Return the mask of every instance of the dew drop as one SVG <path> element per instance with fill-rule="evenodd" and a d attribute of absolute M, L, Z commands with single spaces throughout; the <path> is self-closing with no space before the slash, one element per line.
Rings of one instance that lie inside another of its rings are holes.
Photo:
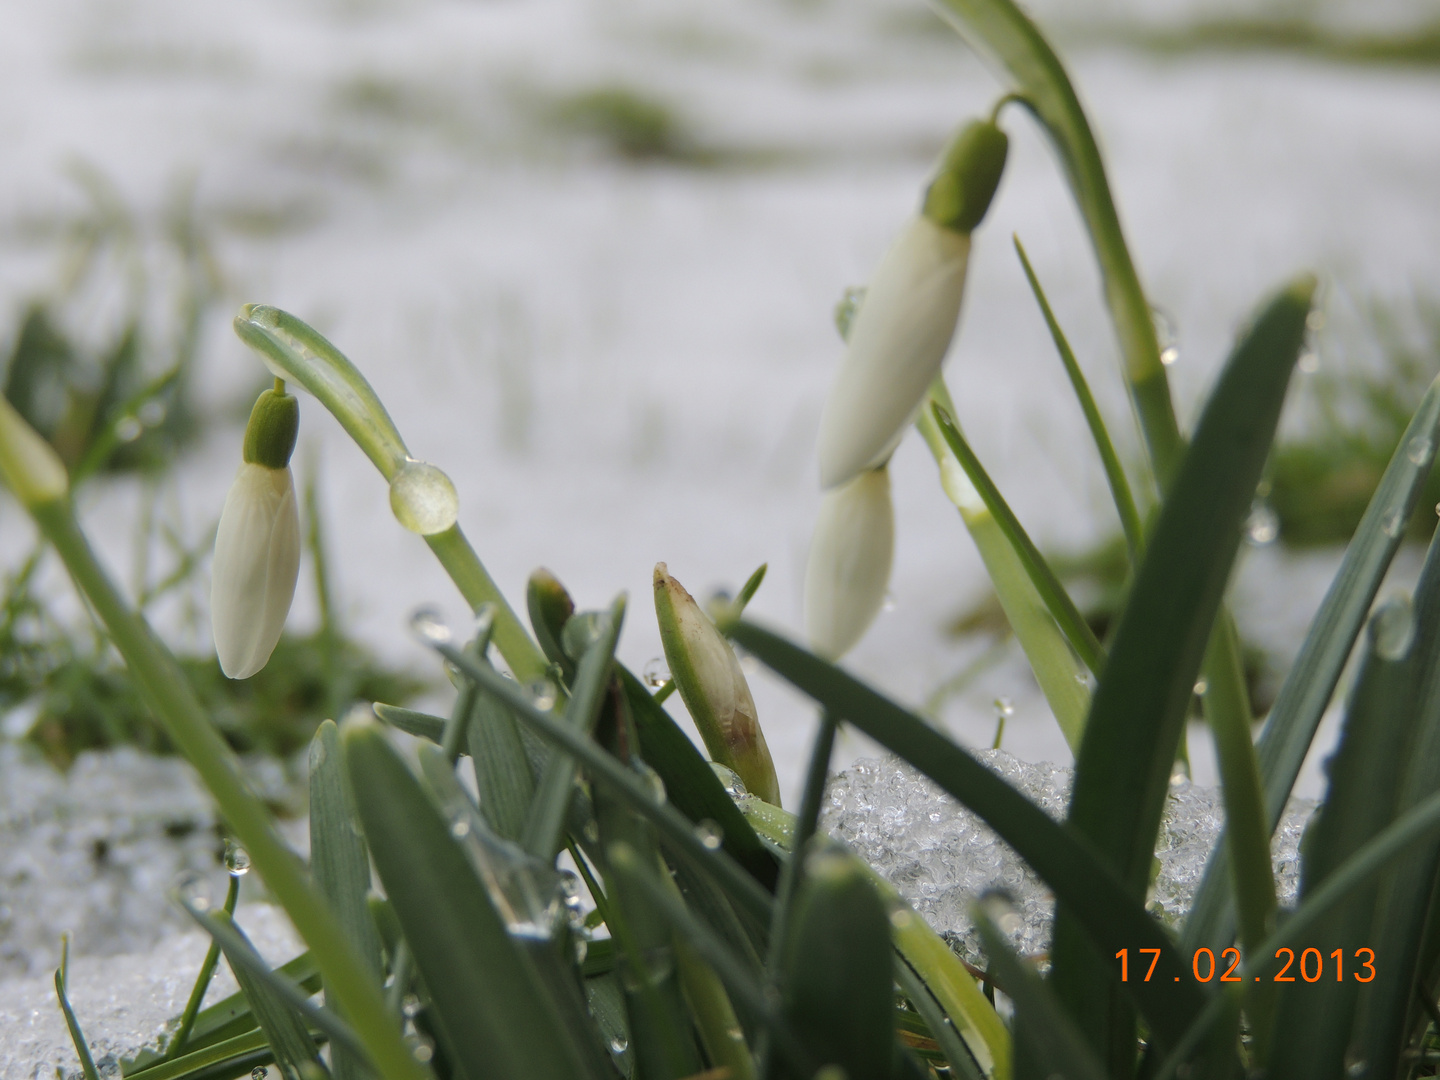
<path fill-rule="evenodd" d="M 573 957 L 576 964 L 583 964 L 588 954 L 588 947 L 589 943 L 586 937 L 577 935 L 572 938 Z"/>
<path fill-rule="evenodd" d="M 265 1080 L 268 1076 L 268 1070 L 264 1065 L 253 1068 L 250 1074 L 252 1080 Z"/>
<path fill-rule="evenodd" d="M 554 683 L 549 678 L 541 678 L 526 684 L 526 690 L 534 706 L 541 711 L 548 712 L 554 707 L 558 698 L 558 691 Z"/>
<path fill-rule="evenodd" d="M 1297 361 L 1297 369 L 1303 374 L 1313 374 L 1319 369 L 1319 360 L 1318 353 L 1312 349 L 1306 349 L 1299 357 Z"/>
<path fill-rule="evenodd" d="M 637 762 L 635 768 L 650 792 L 652 797 L 657 804 L 664 804 L 667 799 L 667 793 L 663 780 L 655 770 L 643 762 Z"/>
<path fill-rule="evenodd" d="M 432 607 L 426 606 L 417 609 L 410 618 L 410 628 L 417 635 L 431 644 L 448 644 L 452 638 L 451 631 L 442 618 L 438 610 Z"/>
<path fill-rule="evenodd" d="M 1183 768 L 1177 764 L 1169 778 L 1169 784 L 1172 789 L 1179 789 L 1184 787 L 1189 781 L 1189 777 Z"/>
<path fill-rule="evenodd" d="M 915 917 L 912 912 L 908 907 L 900 906 L 894 908 L 890 913 L 889 917 L 892 927 L 898 930 L 903 930 L 911 924 Z"/>
<path fill-rule="evenodd" d="M 609 1041 L 609 1048 L 612 1054 L 617 1056 L 625 1053 L 629 1047 L 628 1041 L 623 1036 L 615 1035 Z"/>
<path fill-rule="evenodd" d="M 452 822 L 450 830 L 452 836 L 457 839 L 463 839 L 469 835 L 471 831 L 471 827 L 469 821 L 462 816 Z"/>
<path fill-rule="evenodd" d="M 154 398 L 142 404 L 136 415 L 140 422 L 146 427 L 153 427 L 159 425 L 164 419 L 166 415 L 166 405 L 161 401 Z"/>
<path fill-rule="evenodd" d="M 434 1052 L 433 1045 L 428 1038 L 417 1034 L 407 1037 L 407 1043 L 415 1060 L 422 1063 L 427 1063 L 432 1060 Z"/>
<path fill-rule="evenodd" d="M 1325 327 L 1327 321 L 1325 312 L 1319 308 L 1314 308 L 1306 315 L 1306 326 L 1310 331 L 1315 332 L 1319 331 Z"/>
<path fill-rule="evenodd" d="M 245 849 L 231 840 L 227 840 L 224 857 L 224 862 L 228 873 L 234 877 L 241 877 L 248 872 L 251 866 L 251 861 L 250 857 Z"/>
<path fill-rule="evenodd" d="M 723 829 L 714 821 L 708 818 L 697 823 L 694 829 L 695 834 L 705 848 L 712 851 L 719 850 L 722 845 L 723 837 Z"/>
<path fill-rule="evenodd" d="M 414 992 L 406 995 L 402 998 L 401 1010 L 404 1016 L 412 1019 L 420 1013 L 421 1009 L 421 1003 L 419 998 Z"/>
<path fill-rule="evenodd" d="M 1278 515 L 1272 506 L 1262 499 L 1257 499 L 1252 505 L 1244 524 L 1244 535 L 1248 544 L 1259 547 L 1270 544 L 1278 537 L 1280 524 Z"/>
<path fill-rule="evenodd" d="M 444 472 L 431 464 L 409 459 L 390 481 L 390 500 L 392 511 L 397 519 L 406 529 L 424 536 L 437 534 L 454 526 L 458 517 L 458 496 L 452 482 Z"/>
<path fill-rule="evenodd" d="M 1006 718 L 1013 716 L 1015 711 L 1012 701 L 1007 697 L 1001 696 L 994 699 L 993 704 L 997 712 L 998 716 Z"/>
<path fill-rule="evenodd" d="M 749 795 L 748 789 L 738 774 L 723 764 L 711 762 L 711 768 L 720 780 L 727 794 L 734 799 Z"/>
<path fill-rule="evenodd" d="M 1381 522 L 1382 529 L 1386 536 L 1397 539 L 1403 531 L 1405 523 L 1405 517 L 1402 508 L 1393 508 L 1386 512 Z"/>
<path fill-rule="evenodd" d="M 598 824 L 593 817 L 585 822 L 582 828 L 582 832 L 585 838 L 589 843 L 594 844 L 600 842 L 600 835 Z"/>
<path fill-rule="evenodd" d="M 1208 691 L 1208 682 L 1203 676 L 1194 683 L 1193 692 L 1196 696 L 1202 696 Z"/>
<path fill-rule="evenodd" d="M 1365 1076 L 1368 1071 L 1368 1063 L 1363 1059 L 1357 1058 L 1347 1054 L 1345 1060 L 1346 1072 L 1347 1076 L 1354 1078 L 1359 1078 Z"/>
<path fill-rule="evenodd" d="M 121 443 L 129 443 L 135 441 L 143 432 L 143 425 L 139 419 L 132 415 L 127 415 L 117 422 L 115 428 L 115 436 Z"/>
<path fill-rule="evenodd" d="M 1172 365 L 1179 359 L 1178 338 L 1174 323 L 1168 314 L 1158 307 L 1152 307 L 1151 311 L 1156 333 L 1157 342 L 1160 350 L 1159 358 L 1166 367 Z"/>
<path fill-rule="evenodd" d="M 672 677 L 665 659 L 657 656 L 646 662 L 642 670 L 642 678 L 645 684 L 652 688 L 659 688 Z"/>
<path fill-rule="evenodd" d="M 1416 436 L 1410 440 L 1407 446 L 1407 457 L 1414 465 L 1423 466 L 1430 461 L 1434 453 L 1434 443 L 1426 436 Z"/>

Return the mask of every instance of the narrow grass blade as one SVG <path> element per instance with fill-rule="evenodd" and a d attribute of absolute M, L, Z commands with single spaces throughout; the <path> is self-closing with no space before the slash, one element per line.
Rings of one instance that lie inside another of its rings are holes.
<path fill-rule="evenodd" d="M 123 599 L 96 558 L 66 499 L 30 506 L 32 516 L 103 623 L 141 689 L 141 693 L 168 735 L 201 777 L 231 829 L 325 971 L 364 1038 L 375 1063 L 395 1080 L 426 1080 L 427 1072 L 406 1048 L 397 1031 L 391 1028 L 380 989 L 372 984 L 329 911 L 307 879 L 300 861 L 278 835 L 265 807 L 243 781 L 234 754 L 220 737 L 174 658 L 146 622 Z"/>
<path fill-rule="evenodd" d="M 1358 851 L 1393 819 L 1399 790 L 1393 778 L 1403 774 L 1414 717 L 1413 616 L 1409 599 L 1397 598 L 1384 605 L 1370 621 L 1368 653 L 1348 710 L 1339 746 L 1329 765 L 1326 798 L 1309 829 L 1304 852 L 1302 898 L 1312 896 L 1334 869 Z M 1279 1080 L 1315 1080 L 1342 1075 L 1361 984 L 1344 980 L 1315 986 L 1299 983 L 1280 988 L 1273 1044 L 1269 1058 L 1269 1075 Z M 1379 882 L 1354 892 L 1346 903 L 1328 914 L 1315 931 L 1316 940 L 1324 942 L 1326 955 L 1338 947 L 1348 957 L 1359 947 L 1375 947 L 1370 934 Z"/>
<path fill-rule="evenodd" d="M 187 1046 L 186 1057 L 197 1049 L 233 1039 L 255 1029 L 256 1024 L 253 1012 L 243 994 L 238 991 L 221 1001 L 202 1010 L 197 1017 Z M 275 970 L 297 986 L 309 996 L 321 990 L 321 979 L 313 958 L 306 951 Z"/>
<path fill-rule="evenodd" d="M 328 719 L 320 724 L 309 748 L 311 868 L 316 886 L 325 898 L 355 952 L 370 971 L 378 984 L 381 980 L 381 943 L 367 903 L 371 880 L 370 862 L 346 779 L 336 724 Z M 338 1044 L 333 1051 L 333 1069 L 336 1080 L 359 1080 L 366 1071 L 362 1060 Z"/>
<path fill-rule="evenodd" d="M 903 958 L 896 963 L 897 981 L 902 991 L 925 1023 L 931 1036 L 937 1043 L 952 1076 L 965 1080 L 984 1080 L 984 1075 L 968 1048 L 959 1035 L 954 1024 L 949 1021 L 940 1003 L 923 979 Z"/>
<path fill-rule="evenodd" d="M 376 702 L 372 707 L 376 716 L 388 725 L 419 738 L 426 739 L 437 744 L 441 743 L 446 722 L 445 718 L 397 706 Z"/>
<path fill-rule="evenodd" d="M 1083 373 L 1063 331 L 1058 322 L 1017 235 L 1012 239 L 1029 284 L 1041 311 L 1076 395 L 1100 457 L 1128 548 L 1132 564 L 1138 563 L 1144 544 L 1143 527 L 1128 479 Z"/>
<path fill-rule="evenodd" d="M 471 760 L 482 815 L 497 835 L 516 843 L 521 843 L 535 795 L 536 778 L 534 765 L 514 718 L 506 708 L 489 695 L 476 692 L 470 708 L 466 744 Z"/>
<path fill-rule="evenodd" d="M 616 869 L 610 854 L 621 849 L 658 867 L 660 856 L 651 824 L 640 816 L 613 791 L 602 787 L 595 791 L 599 843 L 594 847 L 606 884 L 611 935 L 620 944 L 622 980 L 632 1029 L 636 1066 L 640 1076 L 690 1076 L 704 1067 L 696 1037 L 701 1035 L 680 980 L 680 951 L 677 937 L 656 907 L 653 897 Z M 635 734 L 623 715 L 609 715 L 601 734 L 607 749 L 617 760 L 629 757 Z"/>
<path fill-rule="evenodd" d="M 325 1011 L 315 1008 L 301 992 L 282 983 L 255 951 L 248 940 L 227 914 L 212 916 L 182 901 L 182 907 L 220 944 L 237 982 L 250 1004 L 260 1029 L 265 1035 L 283 1072 L 288 1075 L 303 1076 L 306 1067 L 318 1061 L 316 1047 L 306 1024 L 307 1019 L 319 1019 Z M 325 1017 L 324 1024 L 343 1033 L 343 1044 L 363 1058 L 363 1047 L 346 1025 L 331 1015 Z"/>
<path fill-rule="evenodd" d="M 942 379 L 937 378 L 915 424 L 938 465 L 942 489 L 958 510 L 982 560 L 1004 614 L 1024 652 L 1039 685 L 1071 750 L 1077 754 L 1091 698 L 1087 671 L 1051 615 L 1013 548 L 954 454 L 936 422 L 932 406 L 938 405 L 954 418 L 954 407 Z"/>
<path fill-rule="evenodd" d="M 659 914 L 676 933 L 684 937 L 714 968 L 736 999 L 769 1030 L 779 1053 L 805 1076 L 813 1075 L 816 1063 L 760 985 L 714 933 L 692 916 L 680 901 L 665 890 L 652 872 L 643 866 L 638 853 L 624 845 L 613 845 L 607 853 L 612 868 L 646 894 Z"/>
<path fill-rule="evenodd" d="M 57 996 L 74 1048 L 79 1059 L 85 1080 L 100 1080 L 90 1049 L 73 1010 L 68 1000 L 66 986 L 68 975 L 68 938 L 62 940 L 62 961 L 54 976 L 54 983 Z"/>
<path fill-rule="evenodd" d="M 935 420 L 951 451 L 959 462 L 1010 545 L 1053 618 L 1085 665 L 1098 677 L 1104 669 L 1105 655 L 1103 647 L 1038 549 L 1031 540 L 949 414 L 940 405 L 930 404 Z"/>
<path fill-rule="evenodd" d="M 124 1080 L 204 1080 L 213 1076 L 227 1078 L 241 1076 L 257 1067 L 272 1064 L 274 1055 L 263 1032 L 252 1030 L 191 1051 L 182 1056 L 138 1069 L 124 1071 Z"/>
<path fill-rule="evenodd" d="M 1409 521 L 1431 469 L 1435 444 L 1440 438 L 1440 382 L 1438 378 L 1428 389 L 1407 428 L 1369 504 L 1274 703 L 1257 745 L 1270 832 L 1277 826 L 1311 744 L 1369 610 L 1405 532 L 1394 523 Z M 1211 857 L 1184 929 L 1184 943 L 1190 952 L 1204 944 L 1217 949 L 1229 943 L 1233 916 L 1223 871 L 1226 864 L 1223 835 Z"/>
<path fill-rule="evenodd" d="M 615 648 L 623 623 L 626 601 L 622 594 L 612 605 L 606 616 L 600 620 L 598 636 L 586 650 L 577 668 L 570 699 L 565 708 L 565 722 L 587 737 L 595 728 L 609 684 Z M 532 802 L 522 846 L 534 856 L 544 859 L 552 858 L 562 845 L 564 821 L 577 775 L 577 765 L 573 756 L 555 751 L 550 756 Z"/>
<path fill-rule="evenodd" d="M 583 1055 L 557 1021 L 534 972 L 510 936 L 464 854 L 453 840 L 448 826 L 375 724 L 351 721 L 343 735 L 344 754 L 372 857 L 444 1030 L 455 1035 L 456 1064 L 470 1076 L 566 1080 L 589 1075 Z"/>
<path fill-rule="evenodd" d="M 743 620 L 730 627 L 736 641 L 802 691 L 916 767 L 992 826 L 1035 870 L 1086 928 L 1098 952 L 1108 956 L 1123 948 L 1158 948 L 1156 978 L 1150 982 L 1127 982 L 1124 987 L 1150 1021 L 1156 1041 L 1168 1046 L 1180 1037 L 1205 1003 L 1206 992 L 1198 986 L 1164 930 L 1145 913 L 1139 901 L 1127 892 L 1090 842 L 1071 826 L 1057 823 L 1010 785 L 931 726 L 840 669 L 771 632 Z"/>
<path fill-rule="evenodd" d="M 982 940 L 991 970 L 1014 1003 L 1017 1029 L 1025 1036 L 1016 1042 L 1017 1067 L 1023 1075 L 1044 1076 L 1061 1075 L 1070 1080 L 1107 1080 L 1107 1073 L 1070 1017 L 1039 976 L 1016 955 L 991 918 L 983 900 L 972 907 L 972 920 Z"/>
<path fill-rule="evenodd" d="M 977 50 L 1002 66 L 1024 103 L 1040 121 L 1055 148 L 1095 250 L 1104 282 L 1104 296 L 1118 337 L 1127 381 L 1162 489 L 1167 489 L 1184 451 L 1174 412 L 1151 310 L 1126 243 L 1098 147 L 1082 107 L 1059 58 L 1037 28 L 1012 0 L 936 0 L 936 7 Z"/>
<path fill-rule="evenodd" d="M 184 1051 L 194 1029 L 201 1006 L 218 964 L 220 949 L 218 941 L 212 939 L 174 1034 L 164 1055 L 165 1060 L 174 1059 Z M 223 909 L 226 914 L 233 917 L 238 898 L 240 881 L 238 876 L 230 874 Z"/>
<path fill-rule="evenodd" d="M 609 785 L 659 828 L 661 839 L 714 877 L 741 908 L 768 925 L 772 906 L 771 896 L 723 848 L 712 851 L 695 832 L 694 823 L 668 802 L 657 801 L 652 790 L 613 756 L 560 720 L 537 709 L 516 684 L 491 669 L 480 666 L 449 645 L 438 644 L 434 647 L 465 675 L 509 707 L 518 719 L 580 760 L 593 781 Z M 713 772 L 701 763 L 723 798 L 729 801 Z M 740 816 L 746 834 L 754 839 L 754 830 Z M 728 830 L 720 815 L 699 817 L 715 820 Z M 650 697 L 636 681 L 642 695 L 648 701 Z M 667 792 L 678 794 L 667 782 Z M 740 812 L 730 803 L 737 817 Z"/>
<path fill-rule="evenodd" d="M 1311 943 L 1311 936 L 1324 917 L 1358 890 L 1371 885 L 1374 878 L 1390 864 L 1401 860 L 1412 846 L 1440 835 L 1440 793 L 1434 794 L 1413 806 L 1380 832 L 1366 846 L 1335 869 L 1315 893 L 1306 899 L 1240 968 L 1241 983 L 1272 980 L 1283 964 L 1279 949 Z M 1236 1006 L 1236 999 L 1223 995 L 1214 997 L 1154 1073 L 1154 1080 L 1172 1080 L 1196 1049 L 1227 1010 Z"/>
<path fill-rule="evenodd" d="M 1409 1032 L 1421 1017 L 1417 1009 L 1417 989 L 1428 974 L 1417 968 L 1425 940 L 1427 920 L 1437 901 L 1437 875 L 1440 871 L 1440 840 L 1433 838 L 1414 844 L 1409 857 L 1381 882 L 1380 899 L 1366 945 L 1374 948 L 1377 975 L 1361 996 L 1355 1049 L 1373 1076 L 1394 1075 Z M 1440 649 L 1440 536 L 1438 532 L 1431 544 L 1415 593 L 1415 642 L 1412 647 L 1418 664 L 1419 690 L 1414 722 L 1399 786 L 1398 809 L 1413 807 L 1440 788 Z"/>

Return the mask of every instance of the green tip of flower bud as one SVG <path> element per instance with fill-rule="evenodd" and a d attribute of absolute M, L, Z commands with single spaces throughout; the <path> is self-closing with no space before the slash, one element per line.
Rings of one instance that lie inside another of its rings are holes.
<path fill-rule="evenodd" d="M 63 498 L 68 490 L 68 474 L 58 454 L 4 397 L 0 394 L 0 477 L 20 501 L 29 508 Z"/>
<path fill-rule="evenodd" d="M 1008 136 L 990 120 L 970 122 L 954 137 L 944 153 L 937 175 L 926 191 L 921 212 L 938 225 L 956 232 L 968 234 L 979 224 L 988 210 L 1002 175 L 1008 149 Z"/>
<path fill-rule="evenodd" d="M 536 638 L 547 658 L 553 663 L 559 664 L 568 676 L 573 675 L 574 667 L 562 644 L 563 630 L 575 611 L 574 601 L 564 586 L 548 569 L 538 568 L 531 575 L 527 585 L 527 609 Z"/>
<path fill-rule="evenodd" d="M 299 408 L 297 398 L 281 390 L 267 389 L 257 399 L 246 428 L 243 450 L 243 460 L 247 463 L 260 465 L 272 469 L 287 468 L 298 438 Z"/>

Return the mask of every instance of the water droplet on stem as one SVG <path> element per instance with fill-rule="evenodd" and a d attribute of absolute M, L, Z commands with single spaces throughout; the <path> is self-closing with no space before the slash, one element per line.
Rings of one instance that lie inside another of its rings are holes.
<path fill-rule="evenodd" d="M 430 464 L 411 459 L 406 462 L 390 481 L 390 500 L 392 511 L 399 522 L 409 530 L 423 536 L 428 536 L 443 532 L 455 525 L 458 517 L 458 496 L 452 482 L 442 470 Z"/>

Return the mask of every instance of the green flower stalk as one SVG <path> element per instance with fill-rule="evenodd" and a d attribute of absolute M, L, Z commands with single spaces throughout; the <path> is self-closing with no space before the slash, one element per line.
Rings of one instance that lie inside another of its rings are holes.
<path fill-rule="evenodd" d="M 888 468 L 884 467 L 863 472 L 824 495 L 817 520 L 806 569 L 804 603 L 806 635 L 816 653 L 830 660 L 838 659 L 859 641 L 883 606 L 893 559 L 894 519 Z"/>
<path fill-rule="evenodd" d="M 262 392 L 254 407 L 245 433 L 243 461 L 225 501 L 217 531 L 212 571 L 211 611 L 213 636 L 221 670 L 231 679 L 247 679 L 266 665 L 280 637 L 293 599 L 298 573 L 301 542 L 296 495 L 289 463 L 297 438 L 299 413 L 297 398 L 286 393 L 279 379 L 275 389 Z"/>
<path fill-rule="evenodd" d="M 975 121 L 963 128 L 952 141 L 923 200 L 921 211 L 907 223 L 872 277 L 865 299 L 849 328 L 847 353 L 823 409 L 818 440 L 821 486 L 828 490 L 886 462 L 922 403 L 950 347 L 959 317 L 970 248 L 970 234 L 986 213 L 1002 174 L 1009 140 L 992 121 Z"/>
<path fill-rule="evenodd" d="M 677 688 L 713 760 L 735 771 L 751 793 L 774 805 L 781 805 L 776 771 L 758 719 L 753 698 L 732 647 L 684 587 L 668 573 L 666 563 L 657 563 L 653 576 L 656 612 L 665 656 Z"/>

